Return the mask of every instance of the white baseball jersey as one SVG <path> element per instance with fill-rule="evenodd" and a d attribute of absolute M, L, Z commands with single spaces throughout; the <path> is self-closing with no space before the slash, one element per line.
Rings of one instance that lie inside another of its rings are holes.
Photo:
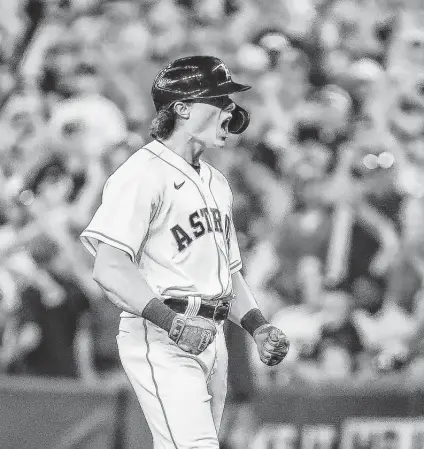
<path fill-rule="evenodd" d="M 102 203 L 91 222 L 81 236 L 83 244 L 94 256 L 100 241 L 127 252 L 152 290 L 158 297 L 198 295 L 208 299 L 218 298 L 232 294 L 231 275 L 240 269 L 242 265 L 231 214 L 232 194 L 225 176 L 205 162 L 200 162 L 200 174 L 182 158 L 157 141 L 153 141 L 133 155 L 108 179 L 103 192 Z M 134 388 L 152 433 L 155 449 L 219 449 L 218 434 L 226 395 L 227 353 L 222 322 L 216 324 L 217 336 L 204 352 L 197 356 L 186 353 L 169 338 L 167 332 L 143 318 L 122 312 L 117 343 L 122 364 Z"/>
<path fill-rule="evenodd" d="M 83 244 L 95 256 L 99 240 L 127 252 L 154 293 L 164 298 L 168 296 L 179 297 L 194 293 L 210 299 L 229 295 L 232 290 L 231 275 L 240 269 L 242 264 L 231 213 L 232 203 L 232 194 L 226 179 L 218 170 L 201 160 L 199 173 L 181 157 L 156 140 L 152 141 L 129 158 L 107 181 L 104 188 L 101 205 L 81 236 Z"/>

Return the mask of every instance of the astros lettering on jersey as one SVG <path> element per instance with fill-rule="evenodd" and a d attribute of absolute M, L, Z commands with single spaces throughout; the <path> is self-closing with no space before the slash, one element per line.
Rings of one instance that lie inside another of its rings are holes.
<path fill-rule="evenodd" d="M 183 159 L 158 141 L 152 141 L 129 158 L 108 180 L 103 191 L 102 203 L 81 237 L 83 244 L 95 256 L 99 240 L 124 251 L 129 255 L 152 290 L 159 297 L 185 297 L 190 294 L 200 295 L 205 299 L 214 299 L 229 295 L 232 291 L 231 275 L 241 269 L 242 264 L 232 217 L 232 193 L 225 177 L 216 169 L 204 161 L 200 161 L 200 174 Z"/>

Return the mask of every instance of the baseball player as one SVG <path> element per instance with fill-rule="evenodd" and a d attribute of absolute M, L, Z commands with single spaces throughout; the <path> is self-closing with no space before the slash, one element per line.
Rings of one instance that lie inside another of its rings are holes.
<path fill-rule="evenodd" d="M 266 321 L 240 272 L 242 264 L 232 219 L 232 194 L 226 179 L 219 171 L 199 158 L 205 148 L 223 147 L 229 134 L 243 132 L 249 124 L 249 114 L 230 99 L 229 95 L 251 88 L 233 81 L 228 69 L 220 59 L 208 56 L 194 56 L 176 60 L 164 68 L 155 78 L 151 94 L 158 114 L 152 123 L 151 133 L 154 140 L 131 156 L 106 182 L 100 207 L 81 236 L 83 244 L 95 257 L 93 276 L 112 302 L 123 310 L 117 340 L 121 361 L 135 391 L 152 433 L 155 449 L 211 448 L 218 449 L 218 433 L 226 396 L 227 354 L 222 325 L 227 318 L 241 326 L 253 336 L 262 362 L 271 366 L 280 363 L 287 354 L 289 343 L 284 333 Z"/>

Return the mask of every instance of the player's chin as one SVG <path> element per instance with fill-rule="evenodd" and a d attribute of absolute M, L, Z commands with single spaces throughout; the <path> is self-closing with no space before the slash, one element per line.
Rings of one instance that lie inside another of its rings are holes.
<path fill-rule="evenodd" d="M 229 136 L 219 136 L 215 139 L 215 143 L 214 146 L 220 148 L 224 147 L 226 145 L 227 137 Z"/>

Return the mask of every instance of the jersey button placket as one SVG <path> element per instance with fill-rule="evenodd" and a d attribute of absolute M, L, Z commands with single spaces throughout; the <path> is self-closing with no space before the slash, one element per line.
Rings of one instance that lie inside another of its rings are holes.
<path fill-rule="evenodd" d="M 222 250 L 218 241 L 218 237 L 215 231 L 215 228 L 213 222 L 213 215 L 211 211 L 211 204 L 213 204 L 213 198 L 211 193 L 208 187 L 209 181 L 206 182 L 208 183 L 199 187 L 200 190 L 211 221 L 212 221 L 212 230 L 218 255 L 218 273 L 219 283 L 221 286 L 221 291 L 220 295 L 224 294 L 225 288 L 222 282 L 221 275 L 221 252 Z"/>

